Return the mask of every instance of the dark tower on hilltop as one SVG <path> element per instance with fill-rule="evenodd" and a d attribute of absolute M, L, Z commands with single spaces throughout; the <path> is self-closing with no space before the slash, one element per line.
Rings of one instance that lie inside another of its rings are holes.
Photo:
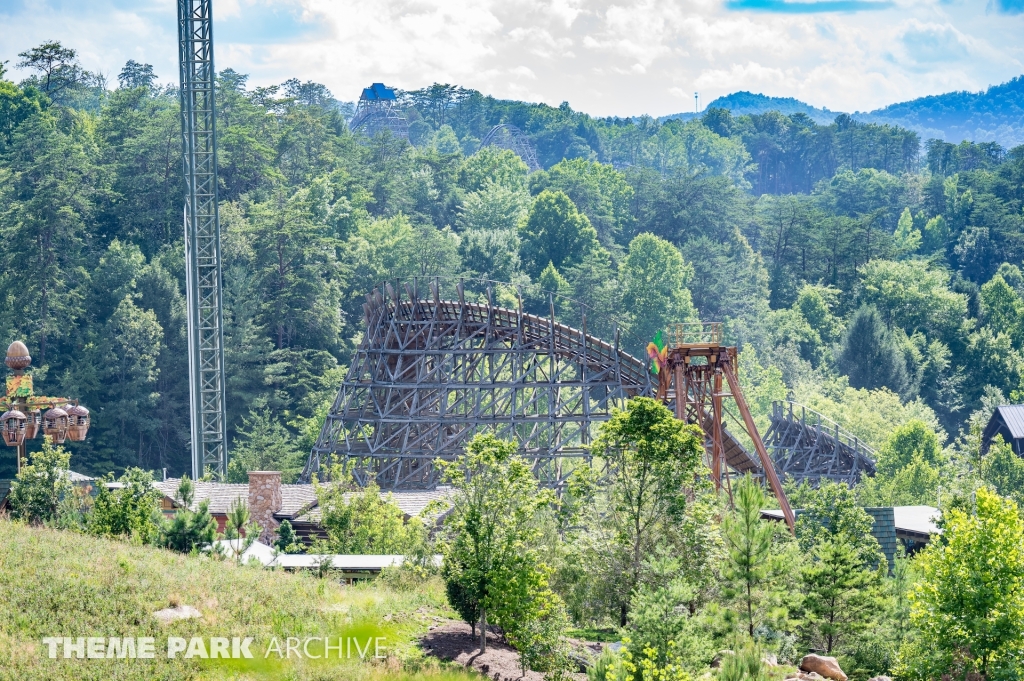
<path fill-rule="evenodd" d="M 395 89 L 386 87 L 383 83 L 375 83 L 363 90 L 357 104 L 356 112 L 350 123 L 350 131 L 360 131 L 368 137 L 372 137 L 383 131 L 387 131 L 397 137 L 408 139 L 408 129 L 407 122 L 399 107 Z"/>

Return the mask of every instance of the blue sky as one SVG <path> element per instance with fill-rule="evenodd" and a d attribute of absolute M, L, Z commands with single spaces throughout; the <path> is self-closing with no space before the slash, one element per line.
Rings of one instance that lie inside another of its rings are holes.
<path fill-rule="evenodd" d="M 363 86 L 375 81 L 410 89 L 436 81 L 456 83 L 498 96 L 570 105 L 596 115 L 658 115 L 693 110 L 696 90 L 702 104 L 739 89 L 796 98 L 837 111 L 870 110 L 897 101 L 954 90 L 979 90 L 1024 73 L 1024 0 L 214 0 L 216 64 L 250 74 L 250 85 L 268 85 L 293 77 L 325 83 L 339 99 L 353 100 Z M 18 53 L 51 38 L 77 49 L 85 67 L 105 73 L 112 83 L 127 58 L 150 63 L 164 82 L 176 80 L 176 0 L 0 0 L 0 59 L 15 65 Z"/>

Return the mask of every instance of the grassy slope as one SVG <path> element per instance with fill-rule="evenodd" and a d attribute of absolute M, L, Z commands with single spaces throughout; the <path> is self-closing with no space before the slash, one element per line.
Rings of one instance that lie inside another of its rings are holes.
<path fill-rule="evenodd" d="M 413 642 L 435 616 L 448 614 L 442 589 L 435 583 L 416 591 L 395 590 L 375 584 L 345 587 L 307 575 L 274 572 L 63 532 L 34 528 L 0 519 L 0 678 L 37 679 L 346 679 L 467 679 L 466 674 L 440 670 L 434 662 L 425 662 Z M 323 662 L 263 659 L 270 638 L 325 636 L 386 636 L 390 659 L 375 663 L 357 659 Z M 157 657 L 153 660 L 71 660 L 50 660 L 41 639 L 47 636 L 156 636 Z M 166 659 L 166 637 L 253 636 L 257 641 L 250 647 L 257 660 L 241 663 L 207 660 Z M 173 602 L 195 606 L 204 614 L 201 620 L 179 621 L 164 627 L 151 614 Z"/>

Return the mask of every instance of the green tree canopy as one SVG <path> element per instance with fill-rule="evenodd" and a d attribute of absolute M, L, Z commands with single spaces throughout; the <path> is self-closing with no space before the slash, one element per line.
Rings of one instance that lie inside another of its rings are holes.
<path fill-rule="evenodd" d="M 294 437 L 274 415 L 267 405 L 265 400 L 256 400 L 238 431 L 238 435 L 233 444 L 227 470 L 227 482 L 248 484 L 248 471 L 281 471 L 284 482 L 292 482 L 302 470 L 307 452 L 299 450 Z"/>
<path fill-rule="evenodd" d="M 930 466 L 938 467 L 942 462 L 941 447 L 936 433 L 928 425 L 917 419 L 913 419 L 903 424 L 894 430 L 878 453 L 877 467 L 879 472 L 885 475 L 893 475 L 913 462 L 915 457 L 919 457 Z"/>
<path fill-rule="evenodd" d="M 981 287 L 981 305 L 985 323 L 997 333 L 1006 333 L 1013 341 L 1015 347 L 1020 349 L 1024 339 L 1024 303 L 1019 292 L 1011 287 L 1001 274 L 996 274 L 992 279 Z"/>
<path fill-rule="evenodd" d="M 993 487 L 998 494 L 1013 499 L 1019 506 L 1024 500 L 1024 460 L 1014 452 L 1013 447 L 1004 441 L 1000 434 L 991 444 L 987 453 L 981 463 L 981 478 L 987 483 Z"/>
<path fill-rule="evenodd" d="M 337 469 L 332 474 L 332 481 L 315 487 L 322 518 L 321 523 L 328 535 L 328 545 L 333 552 L 341 554 L 396 554 L 403 555 L 414 552 L 424 539 L 424 528 L 420 518 L 412 518 L 407 521 L 404 514 L 396 504 L 391 494 L 383 495 L 378 485 L 372 482 L 358 489 Z"/>
<path fill-rule="evenodd" d="M 45 107 L 45 98 L 34 88 L 20 88 L 11 83 L 0 78 L 0 151 L 12 142 L 14 130 L 23 122 L 31 116 L 39 113 Z"/>
<path fill-rule="evenodd" d="M 138 468 L 130 468 L 117 481 L 122 485 L 119 489 L 111 490 L 101 482 L 92 510 L 89 514 L 87 528 L 89 532 L 100 536 L 129 537 L 146 544 L 153 543 L 157 538 L 162 520 L 158 505 L 160 494 L 152 485 L 152 477 L 149 472 Z"/>
<path fill-rule="evenodd" d="M 530 177 L 531 190 L 536 193 L 546 190 L 559 190 L 565 193 L 593 225 L 601 242 L 605 247 L 610 248 L 632 232 L 632 217 L 630 206 L 633 196 L 633 190 L 626 180 L 625 175 L 608 165 L 579 158 L 560 161 L 546 171 L 541 171 Z"/>
<path fill-rule="evenodd" d="M 461 457 L 451 462 L 441 462 L 444 478 L 454 489 L 452 510 L 446 520 L 443 573 L 451 604 L 469 624 L 480 623 L 481 651 L 486 649 L 486 627 L 489 621 L 525 641 L 527 625 L 542 618 L 553 600 L 546 586 L 546 569 L 539 559 L 535 544 L 540 534 L 538 511 L 554 500 L 549 492 L 540 490 L 530 467 L 517 453 L 515 444 L 482 434 L 474 437 Z"/>
<path fill-rule="evenodd" d="M 850 383 L 854 388 L 878 389 L 884 387 L 902 395 L 909 391 L 910 383 L 903 351 L 888 330 L 876 308 L 864 306 L 858 310 L 851 321 L 843 338 L 838 363 L 840 370 L 849 377 Z"/>
<path fill-rule="evenodd" d="M 580 213 L 572 201 L 564 192 L 545 190 L 537 196 L 525 222 L 521 223 L 519 229 L 522 242 L 521 252 L 524 268 L 533 276 L 537 276 L 550 262 L 558 269 L 580 263 L 589 252 L 599 247 L 597 233 L 586 216 Z"/>
<path fill-rule="evenodd" d="M 826 655 L 832 655 L 844 646 L 850 644 L 852 639 L 867 628 L 876 616 L 881 602 L 879 591 L 879 574 L 864 565 L 857 545 L 844 533 L 817 543 L 811 560 L 803 570 L 802 577 L 804 592 L 802 629 L 810 648 L 824 651 Z"/>
<path fill-rule="evenodd" d="M 654 399 L 639 397 L 629 401 L 624 410 L 614 410 L 611 419 L 600 426 L 598 438 L 593 442 L 592 453 L 608 460 L 612 474 L 608 484 L 608 506 L 605 521 L 613 528 L 616 539 L 609 559 L 615 566 L 618 617 L 622 626 L 628 621 L 629 596 L 641 582 L 644 575 L 646 558 L 652 554 L 668 527 L 684 518 L 689 504 L 688 499 L 696 490 L 708 484 L 704 476 L 702 435 L 698 428 L 677 420 L 665 406 Z"/>
<path fill-rule="evenodd" d="M 911 621 L 918 634 L 917 645 L 906 646 L 901 652 L 901 668 L 924 677 L 937 677 L 948 672 L 958 675 L 974 671 L 986 676 L 996 667 L 1015 667 L 1016 654 L 1024 640 L 1024 526 L 1015 503 L 981 487 L 976 493 L 974 507 L 970 512 L 956 508 L 946 509 L 942 541 L 931 541 L 915 561 L 922 575 L 911 591 Z"/>
<path fill-rule="evenodd" d="M 967 315 L 967 301 L 965 295 L 951 291 L 949 274 L 939 269 L 929 267 L 926 261 L 920 260 L 891 261 L 885 260 L 872 260 L 859 269 L 861 276 L 861 299 L 864 304 L 874 306 L 888 325 L 897 326 L 909 333 L 920 330 L 933 337 L 946 338 L 953 336 Z"/>
<path fill-rule="evenodd" d="M 51 522 L 56 519 L 61 500 L 72 493 L 69 464 L 71 454 L 62 446 L 54 445 L 47 436 L 41 451 L 33 452 L 31 456 L 31 463 L 25 461 L 12 485 L 8 502 L 12 517 L 35 523 Z"/>
<path fill-rule="evenodd" d="M 622 287 L 622 306 L 628 312 L 631 332 L 641 341 L 652 339 L 657 331 L 667 329 L 671 324 L 685 322 L 696 321 L 697 317 L 687 285 L 693 274 L 693 268 L 685 261 L 677 248 L 667 241 L 651 234 L 645 233 L 637 236 L 630 242 L 628 255 L 621 261 L 618 277 Z"/>
<path fill-rule="evenodd" d="M 486 146 L 464 160 L 459 172 L 459 185 L 468 192 L 476 192 L 484 190 L 491 184 L 512 192 L 525 190 L 527 177 L 529 170 L 525 163 L 513 151 L 493 146 Z"/>
<path fill-rule="evenodd" d="M 812 492 L 796 523 L 796 535 L 802 549 L 809 554 L 816 546 L 825 542 L 848 543 L 852 545 L 861 566 L 873 566 L 885 561 L 878 542 L 871 534 L 873 519 L 858 504 L 855 491 L 844 484 L 824 480 L 817 489 Z"/>
<path fill-rule="evenodd" d="M 488 181 L 478 190 L 469 193 L 463 198 L 458 224 L 463 232 L 482 231 L 486 232 L 507 231 L 515 231 L 526 216 L 530 206 L 530 198 L 525 189 Z"/>

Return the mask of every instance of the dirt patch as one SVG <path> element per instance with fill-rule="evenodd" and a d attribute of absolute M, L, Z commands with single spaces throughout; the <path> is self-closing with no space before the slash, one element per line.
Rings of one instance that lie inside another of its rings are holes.
<path fill-rule="evenodd" d="M 433 628 L 420 640 L 420 644 L 425 653 L 443 660 L 452 661 L 481 673 L 490 679 L 497 681 L 542 681 L 545 675 L 532 671 L 522 672 L 518 652 L 500 641 L 497 636 L 489 632 L 486 651 L 481 654 L 479 648 L 479 638 L 473 636 L 469 625 L 463 622 L 450 621 Z"/>

